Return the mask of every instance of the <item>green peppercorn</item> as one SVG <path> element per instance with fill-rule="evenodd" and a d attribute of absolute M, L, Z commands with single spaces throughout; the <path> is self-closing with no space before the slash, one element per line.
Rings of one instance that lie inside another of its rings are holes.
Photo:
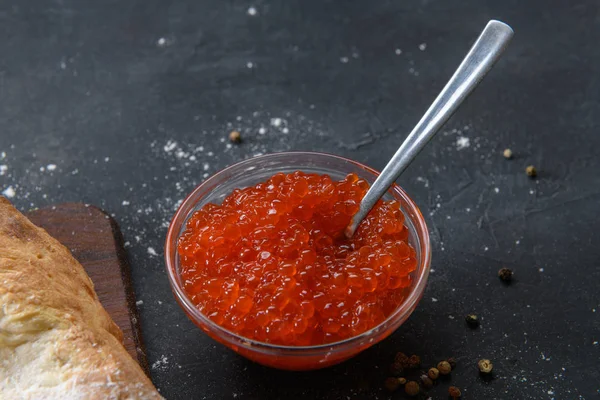
<path fill-rule="evenodd" d="M 452 369 L 450 364 L 446 361 L 442 361 L 438 363 L 437 368 L 438 369 L 440 374 L 443 375 L 449 375 Z"/>
<path fill-rule="evenodd" d="M 394 377 L 390 377 L 386 379 L 384 383 L 385 388 L 389 391 L 392 392 L 396 391 L 400 385 L 399 379 Z"/>
<path fill-rule="evenodd" d="M 465 320 L 468 326 L 473 329 L 477 328 L 479 325 L 479 320 L 477 315 L 473 314 L 468 314 L 465 318 Z"/>
<path fill-rule="evenodd" d="M 419 384 L 415 381 L 408 381 L 405 385 L 405 392 L 408 396 L 413 397 L 418 395 L 420 391 L 420 389 Z"/>
<path fill-rule="evenodd" d="M 432 379 L 427 375 L 421 375 L 420 378 L 422 385 L 427 389 L 433 387 L 434 383 Z"/>
<path fill-rule="evenodd" d="M 461 397 L 461 393 L 460 389 L 454 386 L 450 386 L 448 390 L 449 396 L 454 400 L 458 399 Z"/>
<path fill-rule="evenodd" d="M 479 360 L 478 365 L 479 371 L 483 374 L 489 374 L 491 373 L 493 369 L 493 365 L 491 361 L 487 359 L 483 359 Z"/>
<path fill-rule="evenodd" d="M 498 272 L 498 276 L 503 282 L 507 283 L 511 282 L 513 274 L 512 270 L 511 270 L 508 268 L 501 268 Z"/>
<path fill-rule="evenodd" d="M 439 371 L 437 368 L 433 367 L 428 370 L 428 375 L 432 380 L 436 380 L 439 376 Z"/>

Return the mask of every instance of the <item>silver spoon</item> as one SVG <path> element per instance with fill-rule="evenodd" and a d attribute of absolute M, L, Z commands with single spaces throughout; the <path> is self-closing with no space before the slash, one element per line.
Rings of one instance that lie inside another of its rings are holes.
<path fill-rule="evenodd" d="M 355 232 L 358 226 L 376 203 L 387 191 L 418 154 L 452 115 L 494 65 L 506 48 L 514 33 L 510 26 L 499 21 L 491 20 L 487 25 L 454 74 L 427 111 L 388 163 L 361 201 L 359 209 L 344 232 L 349 239 Z"/>

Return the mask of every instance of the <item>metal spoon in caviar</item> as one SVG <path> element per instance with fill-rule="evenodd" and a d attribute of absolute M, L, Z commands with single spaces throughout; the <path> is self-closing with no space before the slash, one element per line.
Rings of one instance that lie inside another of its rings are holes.
<path fill-rule="evenodd" d="M 344 232 L 347 238 L 352 237 L 359 225 L 379 199 L 383 196 L 418 154 L 440 129 L 487 74 L 506 48 L 514 33 L 510 26 L 500 21 L 490 20 L 454 74 L 427 111 L 385 167 L 361 201 L 359 209 Z"/>

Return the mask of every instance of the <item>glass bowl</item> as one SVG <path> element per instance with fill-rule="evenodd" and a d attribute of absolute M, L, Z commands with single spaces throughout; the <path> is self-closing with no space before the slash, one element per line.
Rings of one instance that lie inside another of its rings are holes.
<path fill-rule="evenodd" d="M 197 309 L 184 291 L 179 272 L 179 257 L 177 249 L 177 241 L 192 213 L 208 203 L 219 203 L 236 188 L 243 188 L 265 181 L 277 172 L 291 172 L 299 170 L 309 173 L 328 174 L 335 180 L 343 179 L 348 173 L 354 173 L 372 184 L 378 175 L 378 172 L 357 162 L 333 155 L 307 152 L 283 152 L 252 158 L 229 167 L 217 173 L 202 183 L 184 200 L 170 223 L 165 246 L 165 258 L 170 285 L 177 301 L 191 320 L 211 337 L 249 359 L 264 365 L 281 369 L 296 370 L 307 370 L 321 368 L 342 362 L 375 344 L 390 335 L 409 317 L 422 297 L 430 270 L 431 248 L 428 229 L 420 211 L 411 198 L 398 186 L 394 185 L 385 196 L 386 200 L 397 199 L 401 204 L 401 209 L 405 216 L 405 224 L 409 230 L 409 243 L 416 249 L 417 261 L 417 268 L 412 274 L 413 281 L 409 293 L 403 303 L 381 324 L 357 336 L 338 342 L 312 346 L 286 346 L 269 344 L 238 335 L 214 323 Z"/>

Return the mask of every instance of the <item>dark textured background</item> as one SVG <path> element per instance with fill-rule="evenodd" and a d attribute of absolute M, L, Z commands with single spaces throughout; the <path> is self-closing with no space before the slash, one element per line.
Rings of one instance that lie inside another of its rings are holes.
<path fill-rule="evenodd" d="M 112 212 L 125 232 L 154 383 L 168 399 L 313 399 L 388 398 L 381 385 L 395 350 L 420 354 L 427 365 L 453 354 L 460 363 L 451 380 L 471 399 L 596 399 L 600 389 L 599 203 L 600 97 L 600 15 L 597 1 L 522 0 L 290 1 L 281 2 L 29 0 L 0 2 L 0 161 L 0 189 L 16 192 L 12 199 L 21 210 L 67 201 L 84 201 Z M 505 20 L 517 31 L 509 50 L 485 81 L 400 180 L 427 216 L 434 245 L 433 271 L 424 299 L 411 318 L 393 336 L 354 359 L 330 369 L 308 373 L 281 372 L 255 365 L 210 340 L 188 321 L 170 293 L 161 256 L 166 227 L 180 199 L 206 176 L 232 163 L 257 154 L 291 149 L 325 151 L 347 156 L 380 170 L 437 94 L 489 18 Z M 475 362 L 485 356 L 495 363 L 495 379 L 486 383 L 477 375 Z M 515 269 L 516 282 L 506 288 L 495 276 L 501 265 Z M 465 327 L 463 316 L 471 312 L 481 315 L 482 327 L 474 332 Z M 232 128 L 241 130 L 245 143 L 233 147 L 224 140 Z M 523 171 L 529 163 L 538 166 L 539 178 L 531 181 Z M 432 398 L 446 398 L 447 382 L 430 391 Z M 505 147 L 513 148 L 515 158 L 507 162 L 501 154 Z M 253 5 L 258 15 L 247 14 Z"/>

